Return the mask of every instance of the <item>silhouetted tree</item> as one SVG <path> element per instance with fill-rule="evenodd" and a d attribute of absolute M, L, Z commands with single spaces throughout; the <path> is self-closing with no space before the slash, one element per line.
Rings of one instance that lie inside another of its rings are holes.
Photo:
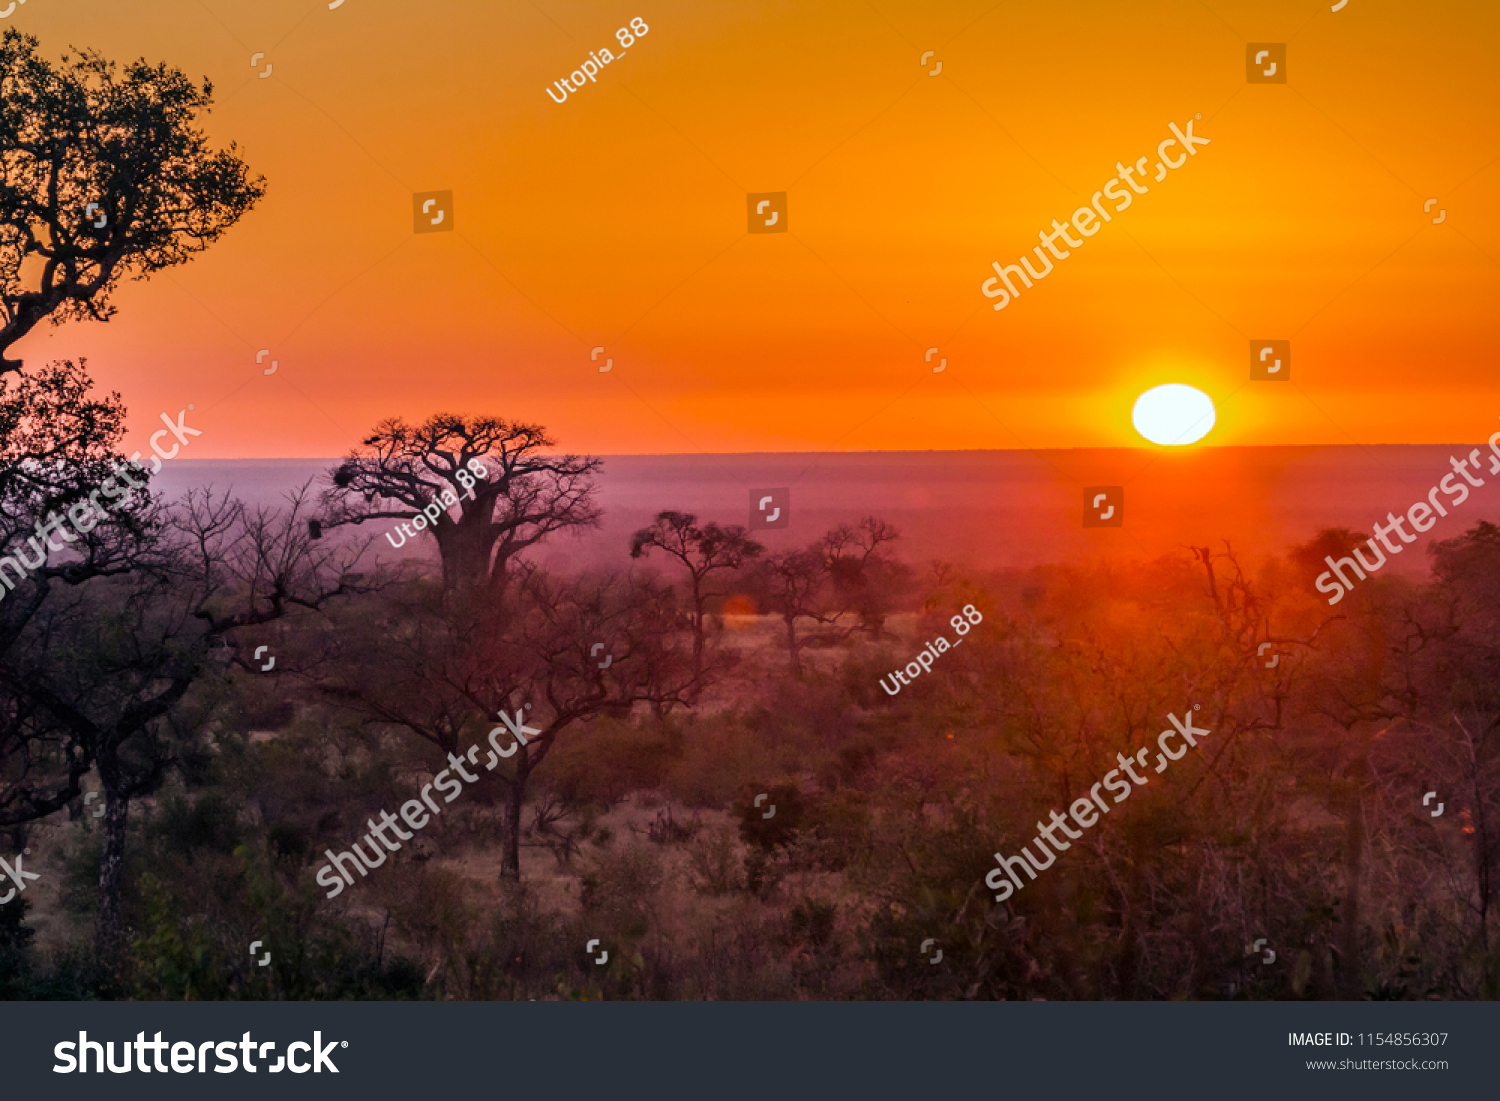
<path fill-rule="evenodd" d="M 654 548 L 662 550 L 682 563 L 688 572 L 692 599 L 693 660 L 695 675 L 703 672 L 706 608 L 709 600 L 722 594 L 708 587 L 708 576 L 713 573 L 740 570 L 748 561 L 763 553 L 762 545 L 750 538 L 743 527 L 736 525 L 724 528 L 715 523 L 699 526 L 694 514 L 668 510 L 659 513 L 652 525 L 639 530 L 631 537 L 631 558 L 641 558 Z"/>
<path fill-rule="evenodd" d="M 195 123 L 211 102 L 211 85 L 195 86 L 178 70 L 137 60 L 118 73 L 114 64 L 87 50 L 56 65 L 37 55 L 38 41 L 11 28 L 0 39 L 0 375 L 15 374 L 0 389 L 0 692 L 0 821 L 19 822 L 51 813 L 78 795 L 82 776 L 97 763 L 98 732 L 42 674 L 70 676 L 65 625 L 85 601 L 81 592 L 59 598 L 56 581 L 74 586 L 159 563 L 154 544 L 160 526 L 142 481 L 120 470 L 112 453 L 122 434 L 124 410 L 118 393 L 96 400 L 83 363 L 61 362 L 29 375 L 6 352 L 44 320 L 109 319 L 112 293 L 124 277 L 140 278 L 185 261 L 214 242 L 261 197 L 265 185 L 230 151 L 210 151 Z"/>
<path fill-rule="evenodd" d="M 122 946 L 121 896 L 130 801 L 155 793 L 170 772 L 204 757 L 213 692 L 204 687 L 218 677 L 208 649 L 239 628 L 268 623 L 296 611 L 315 612 L 336 596 L 355 591 L 347 573 L 360 548 L 313 543 L 305 529 L 303 487 L 286 511 L 247 508 L 237 501 L 196 492 L 163 523 L 152 561 L 122 578 L 100 578 L 41 609 L 0 669 L 0 682 L 27 707 L 27 722 L 46 722 L 62 745 L 52 753 L 67 779 L 49 799 L 30 798 L 31 811 L 44 811 L 77 794 L 78 768 L 96 767 L 105 802 L 96 941 L 102 957 L 116 959 Z"/>
<path fill-rule="evenodd" d="M 38 662 L 54 671 L 67 660 L 49 652 L 71 653 L 55 630 L 78 595 L 70 591 L 93 579 L 117 576 L 161 560 L 153 545 L 162 525 L 142 478 L 120 471 L 112 452 L 121 438 L 124 414 L 118 393 L 100 401 L 88 398 L 89 380 L 81 367 L 67 361 L 0 382 L 0 717 L 0 823 L 18 823 L 44 817 L 79 797 L 83 778 L 95 765 L 91 744 L 72 726 L 38 702 L 32 669 Z"/>
<path fill-rule="evenodd" d="M 794 676 L 800 677 L 802 672 L 800 653 L 803 643 L 797 632 L 797 619 L 808 618 L 820 623 L 833 623 L 841 613 L 830 607 L 828 588 L 829 576 L 828 561 L 818 546 L 806 549 L 782 552 L 768 556 L 759 566 L 757 573 L 768 594 L 768 606 L 782 617 L 791 670 Z"/>
<path fill-rule="evenodd" d="M 876 638 L 883 633 L 885 619 L 893 609 L 900 587 L 901 569 L 882 548 L 900 538 L 897 528 L 871 515 L 863 519 L 856 526 L 842 525 L 826 534 L 819 545 L 839 604 L 856 612 L 862 628 Z"/>
<path fill-rule="evenodd" d="M 518 879 L 522 811 L 530 780 L 565 730 L 603 714 L 626 718 L 637 703 L 683 703 L 704 684 L 685 655 L 671 645 L 670 605 L 656 585 L 612 579 L 560 580 L 526 569 L 517 580 L 502 617 L 477 604 L 433 612 L 420 598 L 398 607 L 403 630 L 389 637 L 348 638 L 341 661 L 319 680 L 328 695 L 367 720 L 403 726 L 451 758 L 477 745 L 477 757 L 468 761 L 481 780 L 492 776 L 503 788 L 502 876 Z M 500 713 L 535 730 L 523 741 L 513 737 Z M 502 762 L 494 750 L 511 749 Z M 593 650 L 602 643 L 603 659 Z"/>
<path fill-rule="evenodd" d="M 37 54 L 38 41 L 11 28 L 0 39 L 0 260 L 0 375 L 21 369 L 22 361 L 3 358 L 7 350 L 45 318 L 106 320 L 113 312 L 109 297 L 124 276 L 139 278 L 183 262 L 212 244 L 262 196 L 265 184 L 230 150 L 210 151 L 195 123 L 212 101 L 212 85 L 196 86 L 178 69 L 137 60 L 118 72 L 115 64 L 88 50 L 53 64 Z"/>
<path fill-rule="evenodd" d="M 517 555 L 555 531 L 596 525 L 600 514 L 595 502 L 596 476 L 603 463 L 598 458 L 551 454 L 552 440 L 541 426 L 492 418 L 438 414 L 415 428 L 399 418 L 385 420 L 330 476 L 331 485 L 324 495 L 323 528 L 381 520 L 423 521 L 420 530 L 430 530 L 438 543 L 446 592 L 482 587 L 503 596 Z M 388 532 L 387 539 L 397 548 L 417 534 L 401 523 L 399 541 Z"/>

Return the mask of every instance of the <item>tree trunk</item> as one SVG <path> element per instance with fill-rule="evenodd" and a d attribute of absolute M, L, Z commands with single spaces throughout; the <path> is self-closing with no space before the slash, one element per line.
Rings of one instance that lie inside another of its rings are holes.
<path fill-rule="evenodd" d="M 502 846 L 502 863 L 500 875 L 503 880 L 520 881 L 519 853 L 523 804 L 526 784 L 530 769 L 529 750 L 528 746 L 521 746 L 517 759 L 516 773 L 506 792 Z"/>
<path fill-rule="evenodd" d="M 1362 972 L 1359 948 L 1360 932 L 1360 902 L 1364 837 L 1363 822 L 1363 790 L 1368 781 L 1368 738 L 1362 740 L 1357 760 L 1351 770 L 1345 840 L 1345 890 L 1340 941 L 1341 966 L 1340 971 L 1340 997 L 1345 1000 L 1358 1000 L 1363 993 Z"/>
<path fill-rule="evenodd" d="M 1491 866 L 1492 862 L 1485 810 L 1484 792 L 1480 786 L 1481 772 L 1477 758 L 1473 736 L 1460 724 L 1467 745 L 1469 762 L 1469 774 L 1472 796 L 1472 823 L 1474 830 L 1474 848 L 1477 888 L 1479 900 L 1479 919 L 1481 948 L 1488 953 L 1488 915 L 1492 891 Z"/>
<path fill-rule="evenodd" d="M 483 587 L 489 580 L 489 557 L 485 541 L 487 525 L 471 521 L 468 516 L 455 524 L 442 522 L 430 529 L 437 538 L 443 573 L 443 586 L 446 594 Z"/>
<path fill-rule="evenodd" d="M 701 592 L 699 577 L 694 576 L 693 584 L 694 613 L 692 622 L 693 630 L 693 667 L 695 680 L 701 676 L 705 646 L 704 615 L 705 598 Z"/>
<path fill-rule="evenodd" d="M 102 960 L 111 963 L 117 960 L 124 951 L 124 932 L 121 907 L 129 798 L 117 795 L 106 785 L 103 824 L 103 845 L 99 883 L 99 907 L 96 926 L 96 950 Z"/>
<path fill-rule="evenodd" d="M 785 616 L 784 621 L 786 625 L 791 671 L 796 678 L 800 679 L 802 672 L 800 661 L 800 648 L 796 633 L 795 622 L 795 616 Z"/>
<path fill-rule="evenodd" d="M 1122 1000 L 1133 1000 L 1139 997 L 1137 989 L 1140 947 L 1138 940 L 1138 924 L 1136 918 L 1136 900 L 1144 895 L 1142 866 L 1146 857 L 1138 843 L 1138 838 L 1132 834 L 1126 837 L 1127 850 L 1130 857 L 1124 892 L 1122 896 L 1123 923 L 1118 943 L 1117 970 L 1119 985 L 1118 997 Z"/>

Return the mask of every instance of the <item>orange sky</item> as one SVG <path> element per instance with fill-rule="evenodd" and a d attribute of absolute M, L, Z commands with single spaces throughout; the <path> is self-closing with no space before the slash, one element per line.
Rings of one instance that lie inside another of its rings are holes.
<path fill-rule="evenodd" d="M 115 321 L 40 330 L 15 350 L 29 360 L 86 355 L 100 385 L 123 391 L 137 448 L 160 412 L 195 404 L 193 458 L 338 455 L 383 416 L 478 411 L 545 423 L 566 449 L 599 453 L 1136 446 L 1129 406 L 1144 387 L 1175 380 L 1203 387 L 1220 407 L 1209 445 L 1483 441 L 1500 413 L 1500 71 L 1500 16 L 1494 3 L 1296 2 L 921 2 L 531 3 L 284 0 L 154 0 L 148 4 L 31 0 L 7 22 L 38 36 L 48 55 L 88 45 L 120 61 L 144 55 L 216 82 L 213 140 L 233 142 L 270 185 L 263 203 L 203 258 L 120 292 Z M 1209 144 L 998 314 L 979 291 L 994 259 L 1010 264 L 1110 178 L 1192 117 Z M 544 93 L 637 15 L 651 30 L 561 106 Z M 1249 339 L 1292 339 L 1292 384 L 1248 383 Z M 1246 85 L 1245 43 L 1288 42 L 1288 84 Z M 788 233 L 746 234 L 746 193 L 788 191 Z M 413 234 L 413 192 L 454 191 L 453 232 Z M 601 375 L 589 352 L 600 344 L 615 366 Z M 949 362 L 937 376 L 923 358 L 931 345 Z M 254 362 L 263 347 L 279 365 L 272 377 Z"/>

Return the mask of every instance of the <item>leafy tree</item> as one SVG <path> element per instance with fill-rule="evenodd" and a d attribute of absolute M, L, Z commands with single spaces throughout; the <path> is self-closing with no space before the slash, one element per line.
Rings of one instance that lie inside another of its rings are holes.
<path fill-rule="evenodd" d="M 0 37 L 0 582 L 0 821 L 19 822 L 49 814 L 78 796 L 81 778 L 95 763 L 77 729 L 34 697 L 23 638 L 45 646 L 63 616 L 27 632 L 58 588 L 135 570 L 151 560 L 159 523 L 142 483 L 118 467 L 114 452 L 123 431 L 124 409 L 118 393 L 95 399 L 84 363 L 62 362 L 28 374 L 5 353 L 44 320 L 112 317 L 111 294 L 126 275 L 139 279 L 185 261 L 215 241 L 259 199 L 265 187 L 230 150 L 211 152 L 195 122 L 211 101 L 211 85 L 195 86 L 178 70 L 137 60 L 120 73 L 113 64 L 88 51 L 54 65 L 37 54 L 38 41 L 11 28 Z M 104 517 L 87 533 L 58 516 L 91 498 Z"/>
<path fill-rule="evenodd" d="M 212 101 L 212 84 L 195 85 L 180 70 L 140 59 L 118 70 L 115 64 L 88 50 L 54 65 L 37 53 L 38 41 L 11 28 L 0 39 L 0 308 L 0 375 L 22 369 L 21 360 L 3 358 L 8 349 L 46 318 L 107 320 L 112 314 L 111 295 L 124 276 L 140 278 L 181 263 L 209 247 L 264 194 L 264 179 L 251 176 L 234 149 L 211 151 L 195 123 Z"/>
<path fill-rule="evenodd" d="M 154 528 L 145 510 L 150 496 L 132 474 L 122 474 L 114 451 L 123 433 L 124 408 L 117 393 L 99 400 L 88 397 L 90 382 L 83 364 L 53 363 L 34 373 L 0 379 L 0 547 L 11 572 L 0 573 L 0 599 L 12 598 L 0 616 L 0 652 L 45 598 L 51 578 L 73 583 L 131 569 Z M 71 525 L 61 520 L 72 506 L 85 504 L 81 519 Z"/>
<path fill-rule="evenodd" d="M 50 626 L 27 630 L 49 604 L 68 599 L 58 591 L 134 569 L 149 555 L 149 543 L 158 526 L 143 482 L 129 483 L 111 474 L 124 414 L 117 394 L 101 401 L 88 398 L 88 379 L 80 365 L 62 363 L 0 380 L 0 573 L 0 736 L 0 823 L 15 824 L 46 816 L 76 799 L 93 762 L 84 743 L 32 696 L 33 680 L 25 670 L 37 655 L 30 648 L 50 646 Z M 80 502 L 88 512 L 80 525 L 53 524 Z M 95 497 L 105 512 L 99 521 L 87 501 L 102 485 L 114 492 L 114 499 Z"/>

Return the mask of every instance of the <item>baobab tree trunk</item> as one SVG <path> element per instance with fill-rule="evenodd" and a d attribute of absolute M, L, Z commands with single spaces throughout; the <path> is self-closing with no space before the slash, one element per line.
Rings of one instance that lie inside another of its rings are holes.
<path fill-rule="evenodd" d="M 464 517 L 456 523 L 440 521 L 432 530 L 438 541 L 443 573 L 444 593 L 472 590 L 484 586 L 489 579 L 489 552 L 487 542 L 487 525 L 479 523 L 478 515 L 471 517 Z"/>
<path fill-rule="evenodd" d="M 105 813 L 103 819 L 103 846 L 99 883 L 99 907 L 96 925 L 96 950 L 102 961 L 116 961 L 124 951 L 124 931 L 121 909 L 129 797 L 116 794 L 107 783 L 105 789 Z"/>

